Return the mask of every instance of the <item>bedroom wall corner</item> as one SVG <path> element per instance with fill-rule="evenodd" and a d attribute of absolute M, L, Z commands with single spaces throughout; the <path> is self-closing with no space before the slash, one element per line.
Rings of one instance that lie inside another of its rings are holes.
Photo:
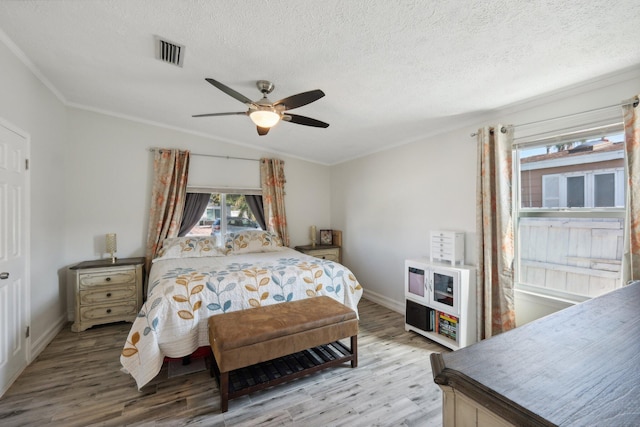
<path fill-rule="evenodd" d="M 324 165 L 285 157 L 286 194 L 285 198 L 287 213 L 287 217 L 291 247 L 310 244 L 310 226 L 315 225 L 318 230 L 331 227 L 330 214 L 331 194 L 330 181 L 330 168 Z"/>

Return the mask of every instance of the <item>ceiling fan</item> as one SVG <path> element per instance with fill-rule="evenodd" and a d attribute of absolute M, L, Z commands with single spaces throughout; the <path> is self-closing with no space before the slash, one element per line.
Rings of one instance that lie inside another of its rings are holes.
<path fill-rule="evenodd" d="M 248 115 L 256 125 L 258 134 L 262 136 L 267 134 L 271 127 L 275 126 L 279 121 L 284 121 L 297 124 L 315 127 L 327 128 L 330 124 L 308 117 L 289 113 L 288 111 L 305 105 L 315 101 L 325 96 L 324 92 L 318 89 L 293 95 L 275 102 L 270 101 L 267 97 L 275 87 L 273 83 L 265 80 L 259 80 L 255 83 L 264 96 L 259 100 L 255 102 L 227 86 L 213 79 L 207 78 L 205 80 L 228 95 L 247 105 L 249 110 L 242 112 L 213 113 L 194 115 L 191 117 L 203 117 L 233 115 Z"/>

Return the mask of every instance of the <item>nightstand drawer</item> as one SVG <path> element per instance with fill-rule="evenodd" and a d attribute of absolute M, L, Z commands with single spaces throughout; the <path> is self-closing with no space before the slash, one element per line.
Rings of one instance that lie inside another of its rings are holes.
<path fill-rule="evenodd" d="M 132 321 L 137 314 L 137 305 L 136 301 L 130 301 L 126 302 L 121 302 L 111 305 L 82 306 L 80 309 L 80 321 L 99 321 L 102 323 L 106 323 L 113 319 L 118 320 L 127 320 L 123 318 L 130 316 Z"/>
<path fill-rule="evenodd" d="M 304 253 L 313 257 L 318 258 L 325 259 L 331 261 L 339 262 L 340 256 L 340 248 L 331 248 L 329 249 L 313 249 L 304 251 Z"/>
<path fill-rule="evenodd" d="M 135 284 L 134 285 L 123 287 L 113 287 L 109 288 L 101 287 L 97 287 L 93 289 L 80 291 L 80 303 L 82 306 L 92 304 L 101 304 L 115 302 L 123 300 L 128 300 L 135 299 L 137 291 Z"/>
<path fill-rule="evenodd" d="M 120 270 L 96 272 L 92 273 L 91 272 L 81 273 L 79 276 L 79 284 L 80 290 L 103 285 L 115 286 L 125 284 L 130 284 L 135 285 L 136 281 L 136 273 L 135 269 L 128 269 L 124 270 Z"/>
<path fill-rule="evenodd" d="M 338 262 L 339 260 L 339 251 L 336 247 L 336 249 L 326 249 L 312 250 L 307 252 L 307 254 L 314 257 L 328 260 Z"/>

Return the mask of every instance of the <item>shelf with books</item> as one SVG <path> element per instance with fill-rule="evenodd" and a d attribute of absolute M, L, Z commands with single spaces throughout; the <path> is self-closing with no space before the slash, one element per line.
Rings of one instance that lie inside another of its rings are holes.
<path fill-rule="evenodd" d="M 454 350 L 470 345 L 476 341 L 475 290 L 474 284 L 475 274 L 473 267 L 463 266 L 445 266 L 440 263 L 431 263 L 426 260 L 406 260 L 405 265 L 405 295 L 406 299 L 405 330 L 413 331 Z"/>
<path fill-rule="evenodd" d="M 448 314 L 444 312 L 436 312 L 437 318 L 438 319 L 437 326 L 437 333 L 442 335 L 455 341 L 457 341 L 458 322 L 458 318 L 454 316 Z"/>

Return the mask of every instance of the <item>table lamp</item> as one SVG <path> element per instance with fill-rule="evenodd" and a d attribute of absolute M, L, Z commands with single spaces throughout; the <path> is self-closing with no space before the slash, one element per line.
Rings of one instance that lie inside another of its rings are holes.
<path fill-rule="evenodd" d="M 114 265 L 116 261 L 115 253 L 117 252 L 117 238 L 115 233 L 109 233 L 107 234 L 106 235 L 106 250 L 111 256 L 111 261 Z"/>

